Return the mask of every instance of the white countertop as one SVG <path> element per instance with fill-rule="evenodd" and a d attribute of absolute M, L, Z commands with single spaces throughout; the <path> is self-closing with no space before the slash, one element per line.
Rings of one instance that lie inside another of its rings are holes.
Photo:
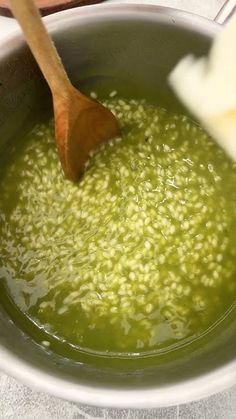
<path fill-rule="evenodd" d="M 0 372 L 0 419 L 78 419 L 82 418 L 87 419 L 180 419 L 236 419 L 236 386 L 229 390 L 204 400 L 186 405 L 172 407 L 164 409 L 138 410 L 132 410 L 104 409 L 69 403 L 47 395 L 33 391 Z M 108 2 L 118 3 L 122 2 L 125 3 L 138 2 L 142 3 L 163 5 L 191 11 L 209 18 L 213 19 L 224 2 L 224 0 L 136 0 L 111 0 Z M 15 30 L 17 26 L 14 20 L 8 18 L 0 17 L 0 35 L 1 39 L 8 34 Z"/>

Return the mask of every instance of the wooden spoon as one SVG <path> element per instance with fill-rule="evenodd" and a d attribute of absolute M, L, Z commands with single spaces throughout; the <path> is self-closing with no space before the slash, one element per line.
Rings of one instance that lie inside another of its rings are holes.
<path fill-rule="evenodd" d="M 53 100 L 55 124 L 55 134 L 60 158 L 65 175 L 69 180 L 76 181 L 80 177 L 83 172 L 85 163 L 89 156 L 90 151 L 96 148 L 100 143 L 120 134 L 118 122 L 112 113 L 99 103 L 88 98 L 79 92 L 70 82 L 52 41 L 47 33 L 37 8 L 33 0 L 10 0 L 11 10 L 21 26 L 28 44 L 52 92 Z"/>

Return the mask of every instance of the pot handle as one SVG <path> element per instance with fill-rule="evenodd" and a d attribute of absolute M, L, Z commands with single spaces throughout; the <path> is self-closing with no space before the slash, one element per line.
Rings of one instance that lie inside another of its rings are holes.
<path fill-rule="evenodd" d="M 236 11 L 236 0 L 226 0 L 214 19 L 215 22 L 221 24 L 223 24 L 227 22 L 232 16 Z"/>

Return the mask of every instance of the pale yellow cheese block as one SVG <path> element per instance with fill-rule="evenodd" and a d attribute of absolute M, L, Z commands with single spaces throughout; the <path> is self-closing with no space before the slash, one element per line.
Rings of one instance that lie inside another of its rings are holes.
<path fill-rule="evenodd" d="M 178 97 L 191 112 L 201 123 L 212 136 L 229 155 L 233 159 L 236 161 L 236 17 L 235 15 L 216 37 L 208 57 L 196 58 L 190 55 L 182 59 L 177 65 L 171 73 L 169 77 L 169 82 Z"/>

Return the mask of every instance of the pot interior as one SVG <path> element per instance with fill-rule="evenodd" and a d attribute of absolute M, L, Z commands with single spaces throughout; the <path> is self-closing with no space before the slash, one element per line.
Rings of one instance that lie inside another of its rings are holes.
<path fill-rule="evenodd" d="M 200 57 L 208 51 L 215 28 L 214 24 L 202 20 L 200 29 L 199 21 L 193 17 L 182 17 L 181 13 L 167 12 L 163 13 L 157 8 L 152 8 L 144 13 L 131 13 L 127 8 L 127 14 L 106 14 L 92 12 L 87 15 L 79 12 L 52 20 L 53 36 L 58 50 L 71 80 L 85 93 L 96 91 L 99 97 L 104 98 L 114 89 L 118 91 L 120 96 L 130 98 L 145 98 L 150 102 L 171 110 L 182 112 L 182 108 L 167 85 L 167 75 L 180 58 L 190 52 Z M 190 379 L 206 373 L 226 364 L 234 359 L 236 317 L 233 309 L 222 325 L 218 325 L 206 336 L 179 350 L 140 360 L 128 360 L 99 358 L 95 360 L 84 354 L 73 361 L 65 357 L 53 354 L 41 348 L 18 327 L 20 314 L 15 311 L 11 319 L 8 314 L 10 302 L 0 298 L 0 346 L 33 367 L 57 377 L 65 378 L 69 381 L 96 387 L 133 388 L 161 387 Z M 5 153 L 31 129 L 35 122 L 42 121 L 50 115 L 52 107 L 50 93 L 28 49 L 18 36 L 8 42 L 0 56 L 0 148 L 2 160 Z"/>

